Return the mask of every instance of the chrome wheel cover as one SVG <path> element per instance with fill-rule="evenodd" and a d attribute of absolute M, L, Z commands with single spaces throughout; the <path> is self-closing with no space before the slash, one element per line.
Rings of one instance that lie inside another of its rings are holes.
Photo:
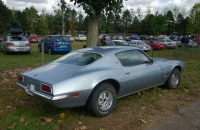
<path fill-rule="evenodd" d="M 179 82 L 180 75 L 179 71 L 176 71 L 172 74 L 171 79 L 171 84 L 173 88 L 177 87 L 177 86 Z"/>
<path fill-rule="evenodd" d="M 113 95 L 111 91 L 107 90 L 103 91 L 99 96 L 98 101 L 98 106 L 100 110 L 105 111 L 106 111 L 112 106 L 113 102 Z"/>

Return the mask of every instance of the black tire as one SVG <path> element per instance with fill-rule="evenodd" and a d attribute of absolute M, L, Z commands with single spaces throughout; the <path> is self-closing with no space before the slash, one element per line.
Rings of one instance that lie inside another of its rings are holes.
<path fill-rule="evenodd" d="M 175 68 L 174 68 L 171 73 L 164 85 L 166 87 L 169 89 L 175 89 L 179 86 L 181 79 L 181 74 L 179 69 Z"/>
<path fill-rule="evenodd" d="M 114 108 L 116 104 L 117 98 L 116 90 L 115 89 L 111 84 L 107 83 L 101 83 L 101 84 L 97 86 L 97 87 L 91 94 L 87 102 L 86 107 L 89 112 L 95 116 L 102 117 L 106 116 L 111 113 Z"/>
<path fill-rule="evenodd" d="M 48 50 L 48 54 L 52 55 L 50 54 L 52 54 L 50 47 Z"/>

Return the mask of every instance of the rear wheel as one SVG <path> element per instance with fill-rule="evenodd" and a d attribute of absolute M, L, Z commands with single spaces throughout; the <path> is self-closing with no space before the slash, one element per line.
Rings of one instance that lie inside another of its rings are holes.
<path fill-rule="evenodd" d="M 166 87 L 169 89 L 175 89 L 179 86 L 181 78 L 181 74 L 179 69 L 175 68 L 174 68 L 171 73 L 164 85 Z"/>
<path fill-rule="evenodd" d="M 115 106 L 117 100 L 117 96 L 115 88 L 110 84 L 108 83 L 101 83 L 92 93 L 89 98 L 86 105 L 87 110 L 92 114 L 99 117 L 103 117 L 106 116 L 111 113 Z"/>

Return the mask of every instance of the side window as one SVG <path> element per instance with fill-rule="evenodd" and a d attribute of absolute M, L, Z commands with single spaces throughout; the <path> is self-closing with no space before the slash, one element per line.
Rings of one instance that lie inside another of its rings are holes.
<path fill-rule="evenodd" d="M 139 50 L 130 50 L 128 51 L 124 51 L 116 54 L 116 56 L 122 65 L 126 67 L 134 66 L 142 64 L 149 63 L 150 61 L 150 60 L 144 53 Z"/>

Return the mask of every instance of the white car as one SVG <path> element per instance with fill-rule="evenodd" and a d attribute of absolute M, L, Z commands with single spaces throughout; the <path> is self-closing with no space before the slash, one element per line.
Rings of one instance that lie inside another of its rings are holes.
<path fill-rule="evenodd" d="M 129 41 L 129 46 L 137 47 L 144 51 L 147 51 L 145 52 L 152 50 L 152 47 L 145 43 L 144 41 L 140 40 L 133 40 Z"/>
<path fill-rule="evenodd" d="M 65 35 L 69 37 L 71 42 L 75 41 L 75 39 L 71 36 L 73 35 Z"/>
<path fill-rule="evenodd" d="M 158 42 L 164 44 L 165 46 L 165 48 L 176 48 L 178 45 L 177 41 L 174 41 L 170 39 L 159 39 Z"/>
<path fill-rule="evenodd" d="M 123 40 L 113 40 L 113 41 L 116 45 L 117 46 L 129 46 L 129 43 L 127 41 Z"/>
<path fill-rule="evenodd" d="M 87 39 L 85 35 L 81 34 L 80 34 L 76 36 L 75 39 L 77 41 L 86 41 Z"/>

